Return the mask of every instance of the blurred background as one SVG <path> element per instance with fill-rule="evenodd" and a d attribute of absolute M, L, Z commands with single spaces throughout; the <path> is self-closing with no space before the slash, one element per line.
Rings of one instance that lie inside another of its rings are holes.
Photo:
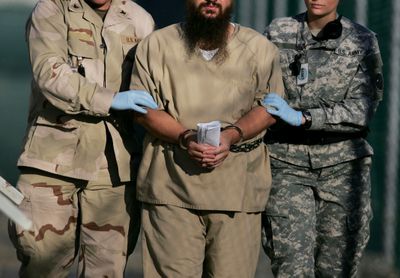
<path fill-rule="evenodd" d="M 397 203 L 400 198 L 399 162 L 400 94 L 400 0 L 345 0 L 340 3 L 340 13 L 366 26 L 377 33 L 384 63 L 385 95 L 372 124 L 369 139 L 375 150 L 372 178 L 373 188 L 372 192 L 374 216 L 371 229 L 371 238 L 363 261 L 360 277 L 399 277 L 400 261 L 400 207 Z M 31 75 L 24 36 L 25 23 L 36 1 L 32 0 L 0 0 L 0 32 L 1 36 L 0 51 L 0 175 L 13 184 L 18 180 L 18 170 L 15 165 L 19 154 L 21 141 L 25 131 L 29 97 L 29 91 Z M 262 32 L 265 27 L 273 18 L 296 14 L 305 10 L 303 0 L 236 0 L 234 21 Z M 184 0 L 142 0 L 137 2 L 152 14 L 159 28 L 182 20 L 184 12 Z M 8 240 L 6 218 L 0 212 L 0 277 L 17 277 L 18 264 L 14 250 Z M 141 277 L 140 260 L 140 250 L 139 245 L 130 259 L 127 271 L 127 277 Z M 271 277 L 267 259 L 261 253 L 257 277 Z"/>

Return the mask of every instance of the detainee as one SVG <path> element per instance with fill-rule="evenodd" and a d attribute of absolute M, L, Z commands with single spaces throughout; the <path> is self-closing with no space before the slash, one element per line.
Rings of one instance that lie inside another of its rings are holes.
<path fill-rule="evenodd" d="M 261 227 L 261 213 L 265 208 L 271 181 L 268 153 L 262 139 L 266 128 L 275 122 L 262 105 L 265 95 L 272 92 L 283 95 L 283 88 L 278 49 L 262 35 L 253 30 L 231 22 L 234 0 L 186 0 L 186 21 L 154 32 L 138 44 L 133 72 L 131 89 L 149 91 L 159 106 L 158 110 L 148 109 L 148 114 L 138 115 L 138 122 L 148 129 L 149 133 L 144 142 L 144 153 L 138 176 L 137 198 L 144 203 L 142 212 L 143 240 L 142 244 L 144 277 L 233 277 L 250 278 L 254 277 L 259 256 Z M 196 127 L 198 123 L 207 123 L 218 120 L 222 125 L 219 145 L 215 146 L 198 142 Z"/>

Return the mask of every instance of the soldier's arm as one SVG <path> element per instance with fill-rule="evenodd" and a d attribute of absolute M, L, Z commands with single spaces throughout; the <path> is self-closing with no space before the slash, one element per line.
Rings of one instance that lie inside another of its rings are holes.
<path fill-rule="evenodd" d="M 383 90 L 382 63 L 378 43 L 375 36 L 371 36 L 371 49 L 363 59 L 359 65 L 356 73 L 352 80 L 344 100 L 334 104 L 334 105 L 322 103 L 320 108 L 308 109 L 312 117 L 312 124 L 310 129 L 352 133 L 365 130 L 376 110 L 378 105 L 382 98 Z"/>
<path fill-rule="evenodd" d="M 74 71 L 68 58 L 68 33 L 67 26 L 64 20 L 63 8 L 59 1 L 39 1 L 32 14 L 31 19 L 27 27 L 27 38 L 30 57 L 35 85 L 39 87 L 44 97 L 53 105 L 64 112 L 72 114 L 83 113 L 91 115 L 103 116 L 108 114 L 114 92 L 90 81 L 79 73 Z M 93 50 L 95 56 L 95 46 L 91 46 Z"/>

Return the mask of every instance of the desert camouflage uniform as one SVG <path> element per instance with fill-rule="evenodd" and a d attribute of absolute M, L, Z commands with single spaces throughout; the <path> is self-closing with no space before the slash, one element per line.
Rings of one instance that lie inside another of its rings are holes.
<path fill-rule="evenodd" d="M 22 172 L 17 185 L 26 197 L 21 207 L 33 220 L 34 226 L 29 232 L 10 224 L 10 235 L 17 249 L 17 255 L 22 264 L 20 275 L 24 277 L 66 277 L 79 248 L 81 274 L 92 277 L 122 277 L 127 257 L 131 253 L 137 238 L 138 220 L 133 218 L 135 203 L 131 154 L 134 146 L 129 115 L 109 113 L 109 109 L 115 93 L 120 91 L 123 77 L 121 70 L 124 60 L 130 49 L 153 30 L 154 22 L 150 15 L 139 6 L 131 1 L 113 0 L 104 20 L 84 0 L 39 0 L 27 25 L 27 37 L 33 75 L 32 90 L 27 132 L 18 165 Z"/>
<path fill-rule="evenodd" d="M 275 20 L 267 27 L 266 36 L 280 48 L 282 70 L 287 100 L 290 106 L 298 110 L 308 110 L 312 116 L 312 124 L 309 130 L 288 127 L 283 124 L 268 134 L 275 134 L 273 138 L 266 139 L 270 152 L 273 183 L 264 221 L 265 232 L 264 247 L 272 262 L 273 273 L 278 277 L 354 277 L 360 258 L 369 238 L 369 225 L 372 215 L 370 203 L 370 167 L 373 150 L 364 138 L 369 124 L 383 93 L 382 64 L 379 48 L 375 34 L 363 27 L 345 18 L 340 19 L 344 30 L 339 38 L 320 41 L 314 39 L 305 20 L 305 13 L 292 18 L 283 18 Z M 300 64 L 308 63 L 309 69 L 308 83 L 298 86 L 290 65 L 300 53 Z"/>

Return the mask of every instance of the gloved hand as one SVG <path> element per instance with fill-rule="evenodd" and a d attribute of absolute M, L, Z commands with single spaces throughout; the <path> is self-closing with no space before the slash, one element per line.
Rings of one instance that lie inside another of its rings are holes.
<path fill-rule="evenodd" d="M 290 125 L 295 126 L 300 126 L 302 121 L 303 116 L 301 111 L 297 111 L 290 107 L 284 99 L 283 99 L 278 95 L 274 93 L 270 93 L 264 98 L 263 103 L 263 105 L 267 108 L 267 112 L 271 114 L 272 115 L 276 116 Z"/>
<path fill-rule="evenodd" d="M 146 115 L 147 111 L 143 107 L 154 109 L 158 107 L 157 105 L 149 93 L 145 91 L 135 90 L 130 90 L 128 91 L 120 92 L 115 95 L 111 104 L 111 108 L 117 110 L 133 110 Z"/>

